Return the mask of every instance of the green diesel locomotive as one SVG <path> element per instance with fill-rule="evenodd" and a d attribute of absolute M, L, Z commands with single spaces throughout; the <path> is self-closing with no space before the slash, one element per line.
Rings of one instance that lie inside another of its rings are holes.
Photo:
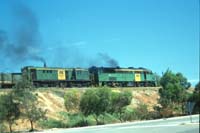
<path fill-rule="evenodd" d="M 93 84 L 101 86 L 107 85 L 108 86 L 122 86 L 120 87 L 133 86 L 137 87 L 140 86 L 156 86 L 156 78 L 154 74 L 150 70 L 142 68 L 117 68 L 99 67 L 93 67 L 91 68 L 90 69 L 90 73 L 92 73 L 93 79 Z"/>
<path fill-rule="evenodd" d="M 27 77 L 27 79 L 31 81 L 32 82 L 34 86 L 39 87 L 62 87 L 81 86 L 90 86 L 91 84 L 90 75 L 88 69 L 80 68 L 63 68 L 45 67 L 35 67 L 27 66 L 29 67 L 24 67 L 22 70 L 22 74 Z"/>

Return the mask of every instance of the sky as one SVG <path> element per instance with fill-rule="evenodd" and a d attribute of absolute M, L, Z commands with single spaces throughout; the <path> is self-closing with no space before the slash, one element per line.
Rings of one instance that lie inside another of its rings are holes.
<path fill-rule="evenodd" d="M 160 75 L 168 69 L 174 72 L 181 72 L 194 86 L 199 80 L 199 0 L 0 0 L 0 45 L 2 45 L 0 51 L 0 71 L 9 72 L 18 71 L 25 66 L 42 66 L 41 61 L 46 60 L 47 66 L 56 67 L 88 67 L 93 65 L 102 66 L 110 66 L 109 61 L 112 61 L 120 67 L 142 67 L 147 68 Z"/>

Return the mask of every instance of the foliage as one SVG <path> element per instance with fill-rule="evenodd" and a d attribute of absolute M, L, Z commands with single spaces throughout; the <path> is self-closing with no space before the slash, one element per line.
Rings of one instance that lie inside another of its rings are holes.
<path fill-rule="evenodd" d="M 161 84 L 163 88 L 162 87 L 159 91 L 160 97 L 159 102 L 164 110 L 166 108 L 171 109 L 169 108 L 173 107 L 172 110 L 176 108 L 178 106 L 182 108 L 185 103 L 187 100 L 187 95 L 186 88 L 187 90 L 190 86 L 190 83 L 188 83 L 186 78 L 180 73 L 176 73 L 176 74 L 169 70 L 167 70 L 161 78 L 160 83 Z M 180 105 L 182 106 L 179 106 Z M 182 111 L 183 113 L 183 110 Z"/>
<path fill-rule="evenodd" d="M 61 117 L 62 122 L 67 123 L 68 125 L 68 127 L 78 127 L 92 125 L 96 125 L 96 123 L 92 115 L 91 115 L 87 117 L 85 116 L 81 113 L 73 113 L 63 112 L 59 112 L 59 113 L 62 118 Z"/>
<path fill-rule="evenodd" d="M 0 120 L 1 122 L 5 121 L 7 122 L 9 126 L 10 132 L 12 132 L 12 126 L 14 123 L 16 119 L 19 119 L 17 118 L 21 115 L 20 114 L 19 104 L 15 102 L 14 97 L 12 93 L 10 93 L 6 95 L 1 95 L 0 98 Z"/>
<path fill-rule="evenodd" d="M 193 113 L 199 113 L 200 109 L 199 104 L 200 106 L 200 82 L 198 82 L 195 86 L 195 90 L 191 96 L 190 95 L 189 101 L 191 102 L 195 102 L 195 107 L 194 105 Z"/>
<path fill-rule="evenodd" d="M 43 128 L 67 128 L 68 127 L 67 123 L 65 123 L 59 120 L 52 119 L 48 119 L 46 120 L 41 120 L 39 121 L 39 125 Z"/>
<path fill-rule="evenodd" d="M 129 91 L 121 91 L 123 92 L 118 93 L 120 92 L 112 92 L 111 99 L 110 111 L 109 112 L 113 113 L 117 113 L 119 116 L 120 121 L 122 121 L 122 114 L 126 106 L 129 105 L 132 99 L 132 93 Z"/>
<path fill-rule="evenodd" d="M 136 120 L 136 117 L 138 116 L 136 116 L 133 108 L 128 107 L 126 108 L 125 109 L 122 115 L 122 117 L 123 121 L 127 121 Z"/>
<path fill-rule="evenodd" d="M 15 95 L 16 101 L 18 101 L 20 105 L 21 111 L 22 116 L 27 119 L 29 120 L 31 127 L 30 131 L 33 131 L 33 123 L 34 123 L 39 120 L 45 118 L 46 111 L 45 111 L 38 107 L 37 95 L 35 95 L 30 91 L 34 89 L 33 88 L 31 84 L 27 81 L 22 81 L 24 82 L 19 82 L 15 87 Z M 19 91 L 16 91 L 17 90 Z"/>
<path fill-rule="evenodd" d="M 23 100 L 23 105 L 22 105 L 24 110 L 23 115 L 23 116 L 29 120 L 31 125 L 31 130 L 29 131 L 33 131 L 34 130 L 33 127 L 33 123 L 41 119 L 45 119 L 46 117 L 45 118 L 46 111 L 42 110 L 42 109 L 37 107 L 37 103 L 38 104 L 36 100 L 31 101 L 31 99 L 34 99 L 30 97 L 29 98 L 28 100 L 26 97 L 24 102 Z"/>
<path fill-rule="evenodd" d="M 115 123 L 120 122 L 117 116 L 118 115 L 111 114 L 109 113 L 105 113 L 101 115 L 100 114 L 99 119 L 100 123 L 105 124 Z"/>
<path fill-rule="evenodd" d="M 145 104 L 138 104 L 138 107 L 134 110 L 135 116 L 138 116 L 136 118 L 140 120 L 142 120 L 149 119 L 147 105 Z"/>
<path fill-rule="evenodd" d="M 160 86 L 160 81 L 161 77 L 156 73 L 154 73 L 157 85 L 158 86 Z"/>
<path fill-rule="evenodd" d="M 68 119 L 68 123 L 69 127 L 79 127 L 88 126 L 87 118 L 83 115 L 80 113 L 77 113 L 73 114 L 69 114 Z"/>
<path fill-rule="evenodd" d="M 6 126 L 2 123 L 0 123 L 0 132 L 2 133 L 6 130 Z M 0 122 L 2 122 L 1 120 Z"/>
<path fill-rule="evenodd" d="M 195 86 L 195 90 L 196 92 L 200 92 L 200 80 Z"/>
<path fill-rule="evenodd" d="M 66 92 L 64 98 L 64 102 L 65 106 L 68 111 L 78 111 L 79 110 L 80 98 L 80 92 L 77 90 L 70 90 Z"/>
<path fill-rule="evenodd" d="M 137 108 L 135 108 L 127 107 L 124 111 L 122 115 L 122 117 L 123 121 L 127 121 L 138 120 L 144 120 L 151 119 L 159 117 L 155 115 L 158 115 L 154 113 L 156 112 L 149 112 L 147 108 L 147 105 L 140 103 L 142 104 L 138 104 Z"/>
<path fill-rule="evenodd" d="M 90 89 L 86 90 L 86 91 L 83 95 L 81 99 L 80 105 L 80 109 L 82 113 L 86 116 L 91 115 L 93 115 L 98 125 L 98 117 L 99 115 L 104 113 L 109 110 L 111 90 L 107 88 L 99 88 L 97 89 Z"/>

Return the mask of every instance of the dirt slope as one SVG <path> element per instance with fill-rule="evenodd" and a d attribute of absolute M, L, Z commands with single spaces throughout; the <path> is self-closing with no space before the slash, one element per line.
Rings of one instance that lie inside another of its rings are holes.
<path fill-rule="evenodd" d="M 47 110 L 47 117 L 52 117 L 50 118 L 58 119 L 58 112 L 66 111 L 64 104 L 64 100 L 63 98 L 56 95 L 49 91 L 45 92 L 37 92 L 38 96 L 39 106 L 45 110 Z"/>

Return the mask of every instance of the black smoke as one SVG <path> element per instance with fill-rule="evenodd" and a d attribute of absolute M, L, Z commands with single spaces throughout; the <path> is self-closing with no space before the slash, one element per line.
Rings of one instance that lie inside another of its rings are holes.
<path fill-rule="evenodd" d="M 6 31 L 2 30 L 0 30 L 0 45 L 1 49 L 0 50 L 0 55 L 5 58 L 2 59 L 7 60 L 13 64 L 16 64 L 23 63 L 30 60 L 39 61 L 45 63 L 45 60 L 38 54 L 40 53 L 41 39 L 39 29 L 38 19 L 37 18 L 33 11 L 27 6 L 20 3 L 15 3 L 12 8 L 12 12 L 13 24 L 11 25 L 12 29 L 13 38 L 9 37 Z"/>
<path fill-rule="evenodd" d="M 113 58 L 108 55 L 109 54 L 103 53 L 98 53 L 98 55 L 105 65 L 111 67 L 115 67 L 119 66 L 118 62 Z"/>
<path fill-rule="evenodd" d="M 97 53 L 97 55 L 92 59 L 93 58 L 89 58 L 88 62 L 89 60 L 89 68 L 90 66 L 105 67 L 119 67 L 119 65 L 117 61 L 118 60 L 116 60 L 108 55 L 107 53 Z"/>

